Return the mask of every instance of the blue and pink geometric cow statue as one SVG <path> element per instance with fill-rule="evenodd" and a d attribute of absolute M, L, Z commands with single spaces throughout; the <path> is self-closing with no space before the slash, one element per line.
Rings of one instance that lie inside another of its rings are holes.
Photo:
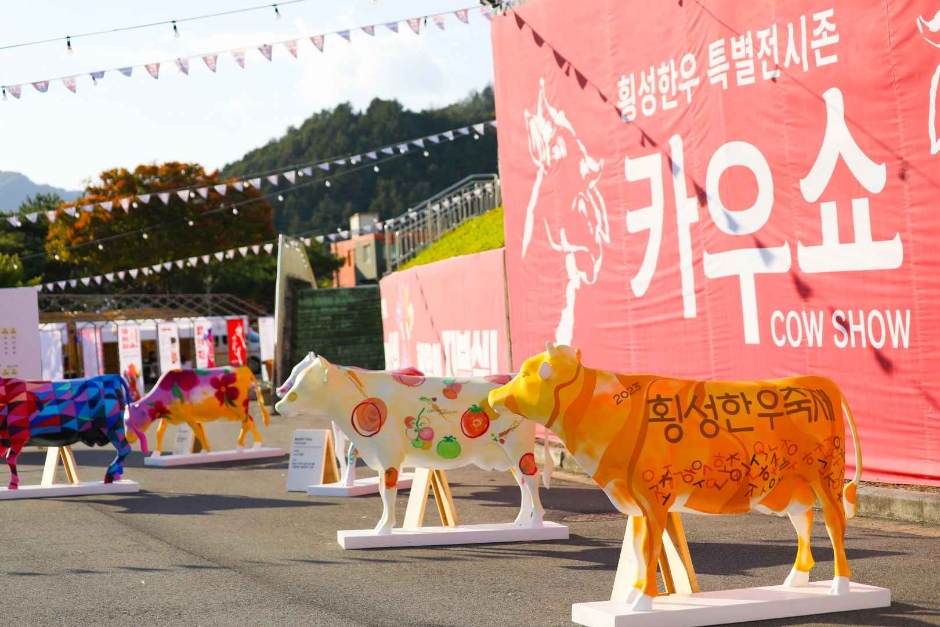
<path fill-rule="evenodd" d="M 58 381 L 32 381 L 0 378 L 0 456 L 8 451 L 7 462 L 11 472 L 10 489 L 17 489 L 19 481 L 16 465 L 17 457 L 25 445 L 48 446 L 66 446 L 81 442 L 90 446 L 103 446 L 110 443 L 117 449 L 117 456 L 107 468 L 104 481 L 108 483 L 119 480 L 123 472 L 123 461 L 132 450 L 124 434 L 124 410 L 130 397 L 128 386 L 120 375 L 104 375 L 89 378 Z"/>

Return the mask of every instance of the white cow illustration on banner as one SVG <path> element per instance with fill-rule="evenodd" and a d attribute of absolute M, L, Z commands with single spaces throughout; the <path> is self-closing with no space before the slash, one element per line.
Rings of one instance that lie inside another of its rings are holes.
<path fill-rule="evenodd" d="M 931 142 L 931 154 L 937 154 L 940 150 L 940 138 L 938 134 L 936 123 L 937 99 L 938 84 L 940 84 L 940 65 L 939 63 L 932 77 L 929 95 L 928 131 Z M 931 21 L 925 20 L 922 16 L 917 18 L 917 26 L 927 43 L 940 49 L 940 11 L 938 11 Z"/>

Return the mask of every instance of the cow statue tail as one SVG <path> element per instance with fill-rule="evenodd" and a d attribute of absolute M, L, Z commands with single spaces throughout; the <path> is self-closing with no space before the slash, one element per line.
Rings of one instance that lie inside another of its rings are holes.
<path fill-rule="evenodd" d="M 545 461 L 543 462 L 542 473 L 543 482 L 546 488 L 550 488 L 551 479 L 555 466 L 554 460 L 551 451 L 551 447 L 547 439 L 544 441 L 544 449 Z"/>
<path fill-rule="evenodd" d="M 847 519 L 855 516 L 857 512 L 857 487 L 860 481 L 862 470 L 862 454 L 857 429 L 850 409 L 844 397 L 842 400 L 842 407 L 848 420 L 852 435 L 854 444 L 856 460 L 855 461 L 855 476 L 849 483 L 844 486 L 843 495 L 843 505 Z"/>
<path fill-rule="evenodd" d="M 269 426 L 269 421 L 270 415 L 264 403 L 259 385 L 254 375 L 249 368 L 249 374 L 251 378 L 251 385 L 253 386 L 263 418 L 263 422 L 266 427 Z"/>
<path fill-rule="evenodd" d="M 129 386 L 127 382 L 122 375 L 118 375 L 119 380 L 124 394 L 124 405 L 125 407 L 131 404 L 133 400 L 131 394 Z"/>

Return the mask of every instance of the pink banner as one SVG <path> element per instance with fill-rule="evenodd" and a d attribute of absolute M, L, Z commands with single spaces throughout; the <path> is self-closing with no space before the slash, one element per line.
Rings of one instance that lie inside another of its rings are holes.
<path fill-rule="evenodd" d="M 600 0 L 583 6 L 556 0 L 540 0 L 493 19 L 500 163 L 506 216 L 506 249 L 514 362 L 517 366 L 551 340 L 580 348 L 588 365 L 625 372 L 733 380 L 820 374 L 832 378 L 844 392 L 858 423 L 865 458 L 864 479 L 940 485 L 940 398 L 935 379 L 940 370 L 940 212 L 931 210 L 940 189 L 940 146 L 936 120 L 940 31 L 936 4 L 916 1 L 882 4 L 827 0 L 677 2 Z"/>
<path fill-rule="evenodd" d="M 247 364 L 247 347 L 245 333 L 245 323 L 243 319 L 227 319 L 227 334 L 229 354 L 229 361 L 231 366 L 240 366 Z"/>
<path fill-rule="evenodd" d="M 429 376 L 450 377 L 483 376 L 508 373 L 510 367 L 505 290 L 504 254 L 501 249 L 451 259 L 392 274 L 380 281 L 385 347 L 386 369 L 416 367 Z"/>

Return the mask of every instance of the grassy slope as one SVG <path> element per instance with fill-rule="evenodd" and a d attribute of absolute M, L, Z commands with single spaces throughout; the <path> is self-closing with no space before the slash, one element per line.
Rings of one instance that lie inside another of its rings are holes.
<path fill-rule="evenodd" d="M 499 207 L 482 215 L 467 221 L 421 252 L 414 258 L 399 269 L 402 270 L 417 266 L 431 263 L 453 257 L 491 250 L 503 247 L 505 243 L 503 224 L 503 208 Z"/>

